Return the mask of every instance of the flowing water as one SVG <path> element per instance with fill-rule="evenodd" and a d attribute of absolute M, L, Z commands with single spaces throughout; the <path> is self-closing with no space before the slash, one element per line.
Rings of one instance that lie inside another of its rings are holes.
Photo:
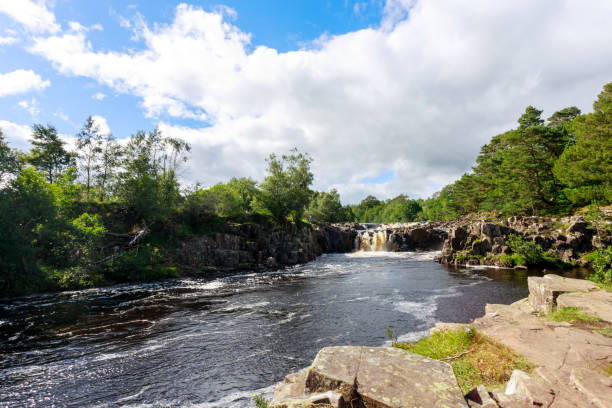
<path fill-rule="evenodd" d="M 252 407 L 253 392 L 270 394 L 286 374 L 309 365 L 320 348 L 329 345 L 382 345 L 387 341 L 385 330 L 388 325 L 401 339 L 412 340 L 422 335 L 437 321 L 468 321 L 483 314 L 485 303 L 509 303 L 526 296 L 526 273 L 495 269 L 451 269 L 432 261 L 433 253 L 358 252 L 350 254 L 325 255 L 311 263 L 271 273 L 245 274 L 205 279 L 180 279 L 157 283 L 113 287 L 0 301 L 0 406 L 141 407 L 176 406 L 199 407 Z"/>

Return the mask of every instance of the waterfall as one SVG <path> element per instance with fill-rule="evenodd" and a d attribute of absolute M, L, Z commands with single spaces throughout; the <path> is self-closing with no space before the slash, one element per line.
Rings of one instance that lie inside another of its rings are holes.
<path fill-rule="evenodd" d="M 387 251 L 387 240 L 388 238 L 386 229 L 374 228 L 376 229 L 367 229 L 359 232 L 355 239 L 355 251 Z"/>

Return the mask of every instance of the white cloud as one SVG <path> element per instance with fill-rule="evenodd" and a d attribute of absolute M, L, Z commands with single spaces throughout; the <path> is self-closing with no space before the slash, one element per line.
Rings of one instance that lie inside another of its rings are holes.
<path fill-rule="evenodd" d="M 3 45 L 10 45 L 16 43 L 18 40 L 19 39 L 13 36 L 0 36 L 0 46 Z"/>
<path fill-rule="evenodd" d="M 56 23 L 54 14 L 47 9 L 46 2 L 42 0 L 35 1 L 29 0 L 0 0 L 0 13 L 4 13 L 14 20 L 21 24 L 28 30 L 35 33 L 55 33 L 60 31 L 60 26 Z"/>
<path fill-rule="evenodd" d="M 12 122 L 4 120 L 0 120 L 0 128 L 6 140 L 11 148 L 28 149 L 30 145 L 29 143 L 29 139 L 31 135 L 31 128 L 27 126 L 16 124 Z"/>
<path fill-rule="evenodd" d="M 107 121 L 107 119 L 102 116 L 98 115 L 92 115 L 92 118 L 100 133 L 101 134 L 105 135 L 111 133 L 111 131 Z"/>
<path fill-rule="evenodd" d="M 97 94 L 92 95 L 92 98 L 97 100 L 100 101 L 104 100 L 107 96 L 107 95 L 101 92 L 95 93 Z"/>
<path fill-rule="evenodd" d="M 22 107 L 24 109 L 29 112 L 31 116 L 37 116 L 40 112 L 40 105 L 38 101 L 34 98 L 32 98 L 29 102 L 25 100 L 18 102 L 18 106 Z"/>
<path fill-rule="evenodd" d="M 547 114 L 571 104 L 587 110 L 604 83 L 612 80 L 612 54 L 604 52 L 612 41 L 612 3 L 550 0 L 505 2 L 475 1 L 467 4 L 451 1 L 388 0 L 380 27 L 320 38 L 312 48 L 283 53 L 263 45 L 252 49 L 250 36 L 226 20 L 224 11 L 208 12 L 193 6 L 179 5 L 172 23 L 147 25 L 142 18 L 131 25 L 145 48 L 137 52 L 97 52 L 82 30 L 35 40 L 29 51 L 49 59 L 62 74 L 89 77 L 115 90 L 139 96 L 146 115 L 163 119 L 160 125 L 166 133 L 188 139 L 193 145 L 190 177 L 210 184 L 245 174 L 261 180 L 264 174 L 264 157 L 271 152 L 283 152 L 295 146 L 313 155 L 317 189 L 338 188 L 345 199 L 352 202 L 371 192 L 383 198 L 403 193 L 418 197 L 430 194 L 468 169 L 481 145 L 492 136 L 515 125 L 517 118 L 529 103 L 545 109 Z M 190 118 L 208 121 L 200 129 L 174 125 L 171 118 Z M 396 178 L 380 183 L 364 183 L 366 179 L 393 172 Z"/>
<path fill-rule="evenodd" d="M 42 80 L 42 78 L 32 70 L 27 70 L 20 69 L 4 74 L 0 74 L 0 97 L 28 92 L 35 90 L 42 90 L 50 85 L 50 80 Z"/>

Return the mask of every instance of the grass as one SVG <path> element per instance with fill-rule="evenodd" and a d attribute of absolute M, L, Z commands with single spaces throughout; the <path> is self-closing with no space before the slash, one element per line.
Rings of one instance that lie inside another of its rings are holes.
<path fill-rule="evenodd" d="M 493 389 L 504 385 L 509 379 L 513 370 L 518 369 L 528 372 L 532 370 L 532 364 L 518 353 L 473 329 L 466 330 L 462 329 L 437 332 L 414 343 L 398 343 L 395 347 L 401 348 L 417 354 L 438 360 L 445 359 L 451 364 L 461 390 L 466 393 L 481 384 L 489 389 Z"/>
<path fill-rule="evenodd" d="M 612 327 L 605 327 L 603 328 L 599 329 L 596 331 L 606 337 L 611 337 L 612 339 Z M 612 373 L 610 374 L 611 376 L 612 374 Z"/>
<path fill-rule="evenodd" d="M 577 307 L 568 307 L 564 308 L 555 310 L 550 314 L 547 317 L 549 320 L 558 322 L 581 323 L 596 323 L 601 322 L 599 318 L 583 311 Z"/>

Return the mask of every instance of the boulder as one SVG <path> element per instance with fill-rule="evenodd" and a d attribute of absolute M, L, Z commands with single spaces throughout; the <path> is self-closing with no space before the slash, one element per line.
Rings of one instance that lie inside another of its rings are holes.
<path fill-rule="evenodd" d="M 556 303 L 557 297 L 563 293 L 577 291 L 592 291 L 598 289 L 597 285 L 590 281 L 577 279 L 565 278 L 552 274 L 548 274 L 543 277 L 528 277 L 529 297 L 529 302 L 534 311 L 546 314 L 551 313 Z"/>
<path fill-rule="evenodd" d="M 567 230 L 570 233 L 581 233 L 583 234 L 587 232 L 588 225 L 584 218 L 580 217 L 573 217 L 571 221 L 571 223 Z"/>
<path fill-rule="evenodd" d="M 607 322 L 612 323 L 612 293 L 602 290 L 601 290 L 590 293 L 577 292 L 560 294 L 557 298 L 557 306 L 561 308 L 566 307 L 578 307 L 584 310 L 585 312 L 596 316 L 602 320 Z"/>
<path fill-rule="evenodd" d="M 575 368 L 571 370 L 570 380 L 572 385 L 585 395 L 586 395 L 589 401 L 585 401 L 585 405 L 594 406 L 600 408 L 608 408 L 612 407 L 612 388 L 610 385 L 610 377 L 602 375 L 592 370 Z"/>
<path fill-rule="evenodd" d="M 292 407 L 287 402 L 297 403 L 313 396 L 331 392 L 338 396 L 336 407 L 350 400 L 350 406 L 361 407 L 396 408 L 417 406 L 430 407 L 454 407 L 468 408 L 449 364 L 424 357 L 400 349 L 388 347 L 366 347 L 340 346 L 338 347 L 327 347 L 320 350 L 308 371 L 305 381 L 305 391 L 303 396 L 294 396 L 292 392 L 279 391 L 279 397 L 286 397 L 285 402 L 277 399 L 276 392 L 272 407 Z M 302 378 L 299 373 L 287 380 L 292 385 L 294 380 L 300 382 L 298 386 L 281 384 L 279 388 L 300 390 Z"/>

